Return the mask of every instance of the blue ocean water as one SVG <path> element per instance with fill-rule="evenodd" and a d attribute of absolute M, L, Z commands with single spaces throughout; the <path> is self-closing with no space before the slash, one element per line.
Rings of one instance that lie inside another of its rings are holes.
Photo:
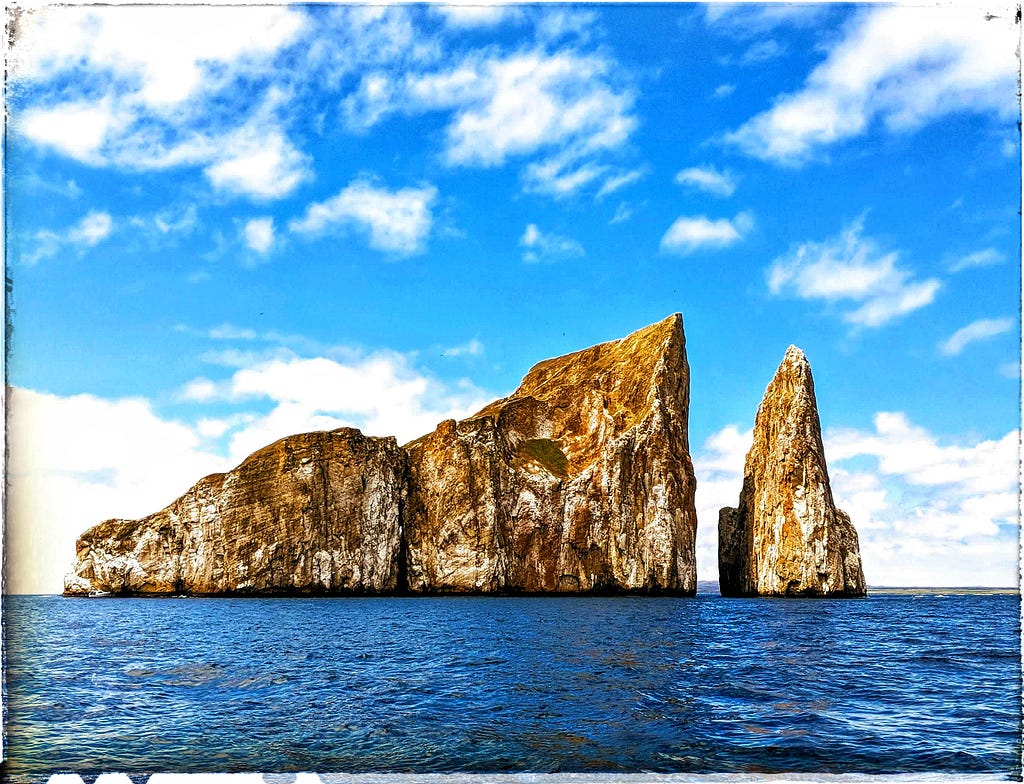
<path fill-rule="evenodd" d="M 39 596 L 5 596 L 7 697 L 6 775 L 13 781 L 38 781 L 55 771 L 144 773 L 153 771 L 498 772 L 900 772 L 984 773 L 1020 777 L 1020 596 L 875 593 L 864 600 L 741 600 L 703 594 L 693 598 L 601 598 L 73 599 Z"/>

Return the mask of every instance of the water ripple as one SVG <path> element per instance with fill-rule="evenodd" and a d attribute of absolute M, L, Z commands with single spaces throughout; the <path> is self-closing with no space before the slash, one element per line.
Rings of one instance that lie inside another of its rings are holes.
<path fill-rule="evenodd" d="M 1019 598 L 1011 595 L 941 595 L 880 595 L 861 601 L 599 598 L 577 599 L 489 598 L 75 601 L 52 597 L 8 597 L 8 761 L 4 772 L 14 782 L 42 781 L 54 770 L 100 771 L 315 770 L 343 772 L 599 772 L 650 771 L 670 773 L 931 772 L 1020 775 Z"/>

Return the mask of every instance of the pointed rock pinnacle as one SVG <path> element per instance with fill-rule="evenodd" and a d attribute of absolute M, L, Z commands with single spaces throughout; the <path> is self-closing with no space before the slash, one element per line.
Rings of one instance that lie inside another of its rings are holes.
<path fill-rule="evenodd" d="M 738 507 L 721 509 L 719 517 L 719 562 L 721 594 L 729 596 L 862 596 L 866 594 L 857 534 L 846 514 L 835 507 L 830 486 L 810 366 L 802 350 L 791 345 L 763 397 L 755 420 L 753 444 L 746 458 L 743 484 Z"/>

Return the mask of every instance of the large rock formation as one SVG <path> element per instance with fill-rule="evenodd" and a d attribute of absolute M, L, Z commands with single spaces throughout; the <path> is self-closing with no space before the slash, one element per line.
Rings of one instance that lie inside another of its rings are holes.
<path fill-rule="evenodd" d="M 400 518 L 406 492 L 406 456 L 393 438 L 371 438 L 348 428 L 286 437 L 256 452 L 230 473 L 207 476 L 164 510 L 139 520 L 110 519 L 88 530 L 78 539 L 75 572 L 65 580 L 65 594 L 84 594 L 92 590 L 123 594 L 328 593 L 392 591 L 399 587 Z"/>
<path fill-rule="evenodd" d="M 289 437 L 256 452 L 230 473 L 205 478 L 167 508 L 140 520 L 109 520 L 86 531 L 78 540 L 76 571 L 66 579 L 65 594 L 80 595 L 97 590 L 120 594 L 163 594 L 433 592 L 695 592 L 695 483 L 687 443 L 689 376 L 681 318 L 678 314 L 628 337 L 536 365 L 513 395 L 460 422 L 449 421 L 402 449 L 392 439 L 367 438 L 352 428 Z"/>
<path fill-rule="evenodd" d="M 445 421 L 432 433 L 410 444 L 411 490 L 407 523 L 409 588 L 418 591 L 598 592 L 605 591 L 643 591 L 693 593 L 696 589 L 694 479 L 687 439 L 689 374 L 680 315 L 676 315 L 628 337 L 540 363 L 531 370 L 514 393 L 461 422 Z"/>
<path fill-rule="evenodd" d="M 753 444 L 746 458 L 743 483 L 738 508 L 722 508 L 719 519 L 719 565 L 721 594 L 728 596 L 865 596 L 866 590 L 859 552 L 858 537 L 849 517 L 834 505 L 826 464 L 812 376 L 808 361 L 800 349 L 790 346 L 758 409 L 755 422 Z"/>

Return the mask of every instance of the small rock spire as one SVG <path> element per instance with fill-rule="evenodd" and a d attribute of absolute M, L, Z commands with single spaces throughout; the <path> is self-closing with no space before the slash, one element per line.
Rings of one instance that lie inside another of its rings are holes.
<path fill-rule="evenodd" d="M 791 344 L 766 391 L 755 420 L 753 444 L 746 458 L 743 484 L 738 507 L 721 509 L 719 517 L 719 564 L 721 593 L 730 596 L 862 596 L 866 593 L 857 534 L 848 516 L 835 506 L 830 486 L 810 366 L 802 350 Z"/>

